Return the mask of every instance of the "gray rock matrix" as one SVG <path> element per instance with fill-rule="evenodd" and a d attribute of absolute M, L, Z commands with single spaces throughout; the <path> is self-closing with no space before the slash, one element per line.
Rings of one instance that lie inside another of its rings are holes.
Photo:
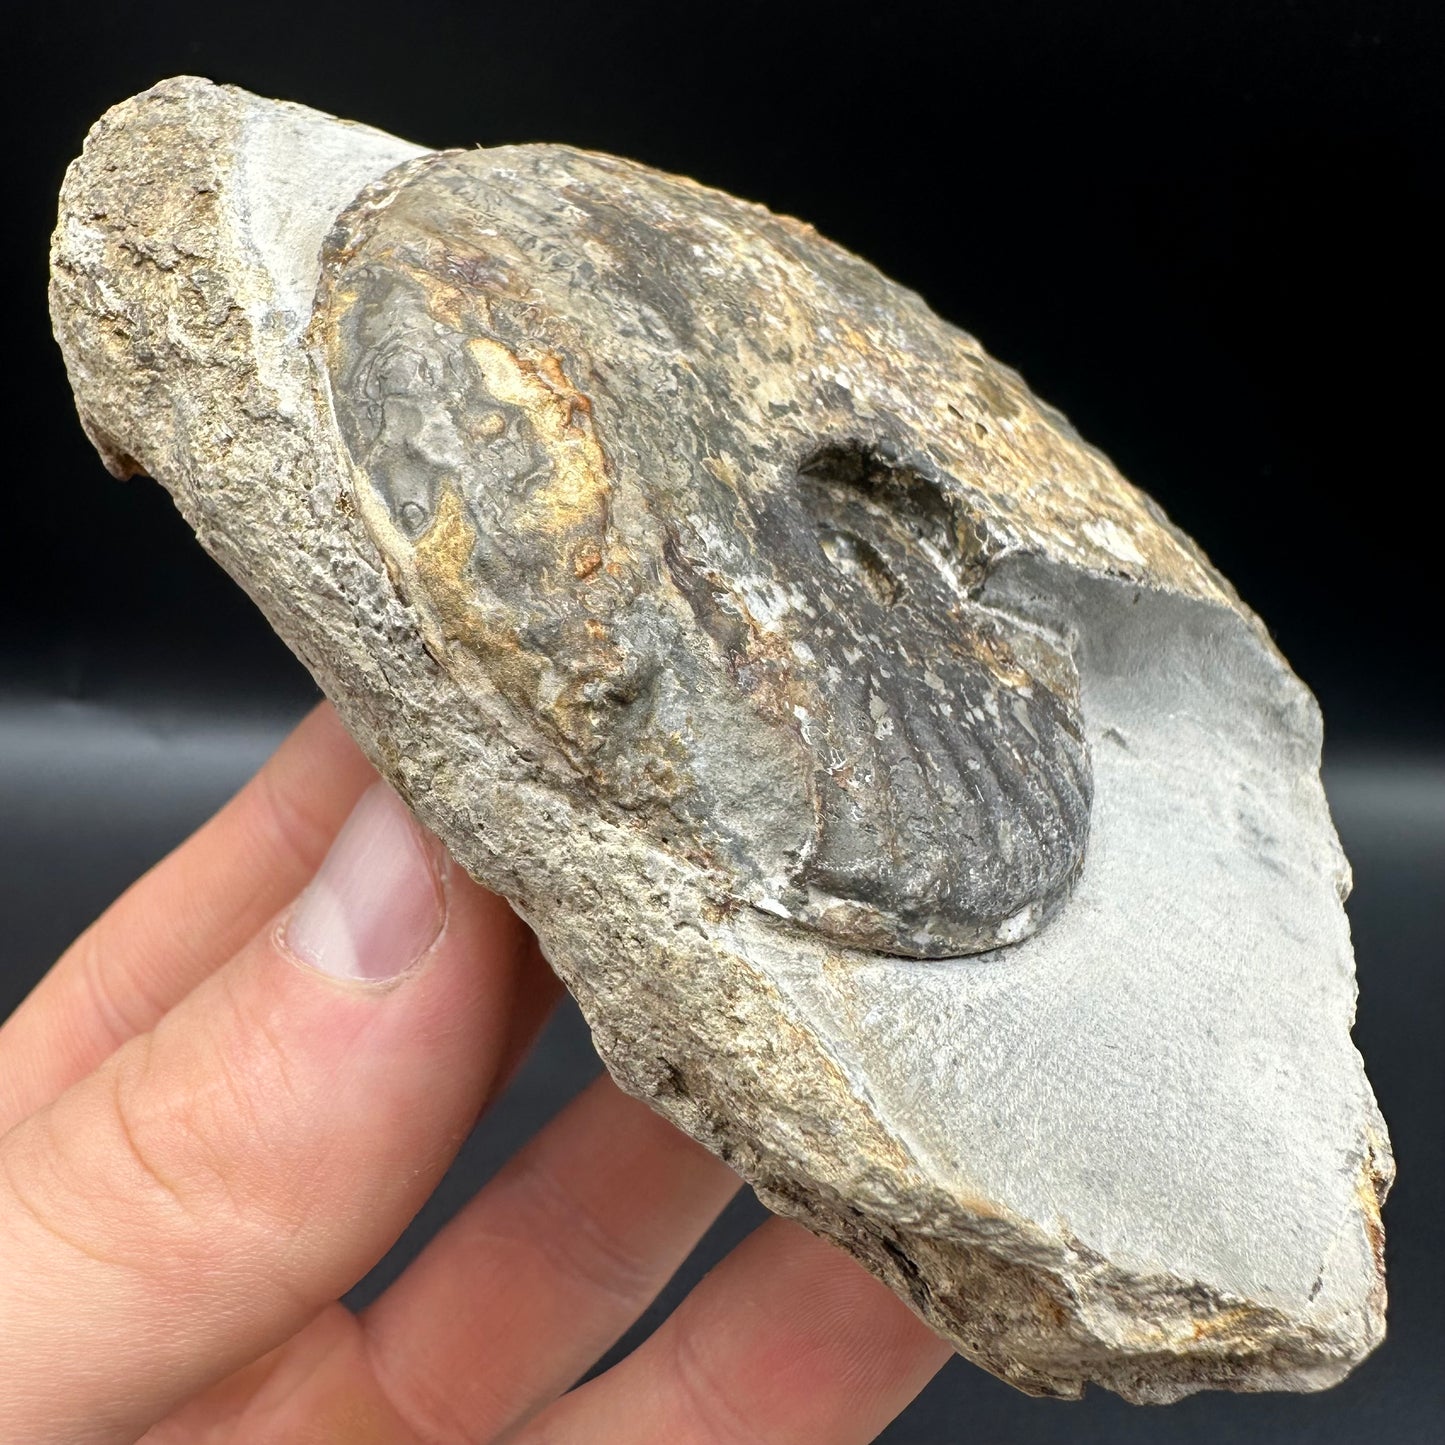
<path fill-rule="evenodd" d="M 65 179 L 52 255 L 52 314 L 85 428 L 113 473 L 159 478 L 192 528 L 311 670 L 366 753 L 471 874 L 514 902 L 579 1003 L 612 1076 L 737 1168 L 766 1204 L 847 1249 L 965 1355 L 1025 1391 L 1072 1398 L 1091 1380 L 1138 1402 L 1168 1402 L 1202 1388 L 1307 1390 L 1334 1384 L 1383 1337 L 1382 1202 L 1393 1172 L 1386 1132 L 1350 1036 L 1356 988 L 1343 900 L 1350 882 L 1319 780 L 1319 710 L 1254 618 L 1191 542 L 1013 374 L 909 293 L 796 221 L 625 161 L 546 144 L 437 154 L 300 107 L 181 77 L 120 104 L 97 123 Z"/>

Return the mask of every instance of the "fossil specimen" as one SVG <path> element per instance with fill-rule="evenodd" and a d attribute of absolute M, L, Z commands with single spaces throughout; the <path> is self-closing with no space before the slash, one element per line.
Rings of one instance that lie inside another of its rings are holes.
<path fill-rule="evenodd" d="M 1026 934 L 1061 898 L 1084 856 L 1089 775 L 1072 662 L 1047 631 L 976 599 L 994 547 L 980 507 L 952 479 L 978 471 L 979 442 L 893 401 L 988 364 L 878 274 L 796 226 L 717 193 L 603 157 L 540 146 L 423 156 L 346 211 L 326 245 L 314 335 L 360 514 L 415 611 L 427 647 L 468 693 L 496 691 L 535 729 L 555 787 L 577 788 L 669 849 L 729 877 L 728 893 L 846 942 L 895 953 L 940 956 L 990 947 Z M 766 395 L 741 393 L 739 367 L 766 379 Z M 573 249 L 566 266 L 546 263 L 559 244 Z M 788 298 L 770 317 L 756 298 Z M 880 349 L 879 318 L 895 334 Z"/>
<path fill-rule="evenodd" d="M 738 1167 L 766 1202 L 848 1248 L 969 1356 L 1026 1390 L 1071 1396 L 1093 1379 L 1136 1400 L 1168 1400 L 1202 1387 L 1315 1388 L 1337 1380 L 1383 1332 L 1380 1202 L 1392 1171 L 1385 1132 L 1349 1037 L 1354 973 L 1341 901 L 1348 878 L 1318 781 L 1318 712 L 1256 621 L 1191 544 L 1010 372 L 909 294 L 797 222 L 627 162 L 550 145 L 435 153 L 315 113 L 182 78 L 128 101 L 99 122 L 66 179 L 53 255 L 52 312 L 87 430 L 115 472 L 152 474 L 315 674 L 368 754 L 474 875 L 514 900 L 577 998 L 614 1076 Z"/>

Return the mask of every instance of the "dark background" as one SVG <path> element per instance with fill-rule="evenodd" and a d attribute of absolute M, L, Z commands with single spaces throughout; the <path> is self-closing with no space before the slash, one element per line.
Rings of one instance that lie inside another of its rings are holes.
<path fill-rule="evenodd" d="M 1201 1397 L 1163 1411 L 1134 1409 L 1098 1392 L 1080 1406 L 1030 1401 L 956 1361 L 883 1438 L 890 1442 L 1437 1440 L 1445 1429 L 1442 1074 L 1445 793 L 1438 547 L 1425 518 L 1440 485 L 1437 343 L 1445 9 L 1436 3 L 1041 3 L 876 6 L 409 3 L 190 5 L 113 2 L 32 7 L 5 22 L 5 477 L 10 505 L 0 532 L 0 1016 L 113 893 L 176 842 L 245 776 L 314 696 L 309 679 L 194 542 L 157 486 L 109 480 L 79 431 L 45 313 L 45 249 L 63 168 L 103 108 L 171 73 L 193 72 L 366 121 L 431 146 L 551 139 L 627 154 L 800 215 L 912 287 L 1016 368 L 1192 533 L 1264 618 L 1325 709 L 1327 783 L 1358 884 L 1351 905 L 1363 989 L 1356 1032 L 1395 1138 L 1402 1178 L 1390 1205 L 1391 1339 L 1347 1383 L 1322 1397 Z M 361 1290 L 374 1291 L 437 1222 L 598 1065 L 574 1013 L 565 1012 L 398 1253 Z M 749 1200 L 733 1208 L 689 1268 L 690 1279 L 758 1217 Z"/>

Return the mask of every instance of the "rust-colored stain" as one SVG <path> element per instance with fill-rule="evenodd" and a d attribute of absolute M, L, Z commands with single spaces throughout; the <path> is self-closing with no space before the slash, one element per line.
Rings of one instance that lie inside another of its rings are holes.
<path fill-rule="evenodd" d="M 1236 1344 L 1249 1333 L 1247 1328 L 1256 1317 L 1257 1312 L 1249 1306 L 1238 1306 L 1194 1318 L 1191 1329 L 1191 1338 L 1197 1341 L 1208 1340 L 1218 1340 Z"/>
<path fill-rule="evenodd" d="M 413 557 L 415 569 L 445 641 L 461 645 L 484 663 L 498 690 L 516 702 L 532 703 L 538 695 L 543 660 L 524 650 L 515 632 L 487 615 L 479 603 L 469 574 L 477 534 L 466 517 L 461 499 L 449 485 L 440 489 L 432 525 L 415 543 Z"/>
<path fill-rule="evenodd" d="M 1371 1136 L 1370 1145 L 1357 1176 L 1355 1194 L 1360 1207 L 1362 1221 L 1376 1271 L 1379 1308 L 1384 1308 L 1385 1276 L 1385 1235 L 1381 1214 L 1381 1206 L 1393 1180 L 1393 1175 L 1381 1169 L 1377 1160 L 1390 1158 L 1387 1149 L 1377 1148 L 1375 1139 Z"/>
<path fill-rule="evenodd" d="M 1017 690 L 1029 687 L 1035 680 L 1028 670 L 1023 667 L 1002 636 L 982 629 L 977 629 L 971 632 L 960 632 L 960 640 L 967 646 L 967 650 L 1007 687 Z"/>
<path fill-rule="evenodd" d="M 559 359 L 549 353 L 534 360 L 520 358 L 501 343 L 488 337 L 470 338 L 467 350 L 482 376 L 489 393 L 501 403 L 521 408 L 553 465 L 551 477 L 534 492 L 518 523 L 540 531 L 554 533 L 599 526 L 605 517 L 606 499 L 609 491 L 604 456 L 592 425 L 590 400 L 570 385 Z"/>

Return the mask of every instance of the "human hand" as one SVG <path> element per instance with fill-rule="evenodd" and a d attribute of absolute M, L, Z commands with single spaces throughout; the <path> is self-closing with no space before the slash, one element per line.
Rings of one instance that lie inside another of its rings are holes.
<path fill-rule="evenodd" d="M 512 1160 L 369 1309 L 356 1316 L 337 1301 L 385 1252 L 437 1183 L 467 1132 L 533 1038 L 559 993 L 529 934 L 502 901 L 473 884 L 413 822 L 323 705 L 227 807 L 116 902 L 69 950 L 0 1030 L 0 1439 L 34 1445 L 92 1445 L 120 1441 L 436 1445 L 497 1440 L 677 1445 L 745 1441 L 831 1445 L 872 1439 L 947 1358 L 950 1350 L 851 1260 L 791 1223 L 771 1219 L 715 1269 L 639 1350 L 593 1380 L 564 1394 L 644 1309 L 738 1187 L 730 1170 L 604 1078 L 591 1085 Z"/>

